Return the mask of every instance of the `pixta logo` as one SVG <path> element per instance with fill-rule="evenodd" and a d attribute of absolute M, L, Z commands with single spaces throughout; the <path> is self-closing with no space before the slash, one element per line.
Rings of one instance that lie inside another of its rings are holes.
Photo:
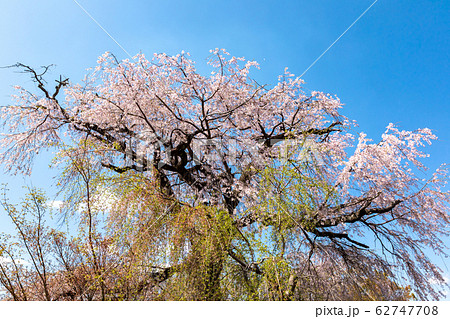
<path fill-rule="evenodd" d="M 213 166 L 226 160 L 228 165 L 237 167 L 249 164 L 241 160 L 245 158 L 253 161 L 264 160 L 265 153 L 264 148 L 269 149 L 273 154 L 272 158 L 278 159 L 283 165 L 292 160 L 298 163 L 303 163 L 307 162 L 316 165 L 325 165 L 318 144 L 313 141 L 306 139 L 272 139 L 268 141 L 264 141 L 229 139 L 225 141 L 220 138 L 193 138 L 189 143 L 189 147 L 181 151 L 189 153 L 189 160 L 195 165 L 206 163 Z M 180 145 L 184 144 L 183 139 L 179 139 L 175 146 L 173 137 L 169 138 L 164 138 L 157 135 L 150 131 L 146 131 L 141 133 L 127 143 L 126 151 L 127 165 L 139 164 L 138 169 L 151 166 L 156 160 L 158 169 L 172 164 L 175 156 L 179 155 Z"/>

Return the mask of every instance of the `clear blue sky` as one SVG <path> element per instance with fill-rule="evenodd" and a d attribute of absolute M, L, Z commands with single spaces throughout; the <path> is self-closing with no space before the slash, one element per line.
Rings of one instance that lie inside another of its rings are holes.
<path fill-rule="evenodd" d="M 397 123 L 402 128 L 410 130 L 421 127 L 430 127 L 440 139 L 427 149 L 432 157 L 425 163 L 434 170 L 442 162 L 450 162 L 450 132 L 448 123 L 450 119 L 449 58 L 450 46 L 450 0 L 379 0 L 365 16 L 313 67 L 305 74 L 306 88 L 338 95 L 344 104 L 343 114 L 359 122 L 360 128 L 376 141 L 389 122 Z M 286 66 L 295 74 L 300 75 L 374 0 L 358 0 L 234 1 L 183 0 L 135 1 L 77 0 L 132 56 L 141 51 L 149 56 L 155 52 L 178 53 L 182 50 L 189 51 L 200 66 L 208 55 L 211 48 L 226 48 L 231 54 L 257 60 L 262 69 L 254 74 L 260 83 L 274 83 Z M 80 80 L 88 67 L 94 66 L 98 56 L 109 50 L 121 59 L 128 56 L 71 0 L 16 0 L 0 2 L 0 67 L 20 62 L 33 66 L 56 64 L 51 74 L 55 79 L 60 73 L 76 82 Z M 0 105 L 10 104 L 11 85 L 30 83 L 29 78 L 10 69 L 0 69 Z M 49 157 L 43 157 L 38 163 L 31 179 L 26 179 L 26 183 L 50 189 L 51 181 L 46 166 Z M 0 172 L 0 181 L 10 183 L 13 199 L 21 193 L 20 186 L 25 183 L 22 177 L 8 177 Z"/>

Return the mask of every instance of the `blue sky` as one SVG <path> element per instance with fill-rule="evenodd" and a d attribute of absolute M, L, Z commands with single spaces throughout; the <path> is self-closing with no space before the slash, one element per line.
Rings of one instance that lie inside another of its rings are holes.
<path fill-rule="evenodd" d="M 345 105 L 342 113 L 360 124 L 359 131 L 364 131 L 373 139 L 378 139 L 390 121 L 405 129 L 411 130 L 421 127 L 430 127 L 440 139 L 426 150 L 432 155 L 425 163 L 434 170 L 443 162 L 450 162 L 450 132 L 447 127 L 450 116 L 449 64 L 450 40 L 450 0 L 379 0 L 365 16 L 337 42 L 335 46 L 304 75 L 305 88 L 338 95 Z M 77 0 L 132 56 L 141 51 L 149 56 L 155 52 L 178 53 L 182 50 L 189 52 L 200 67 L 212 48 L 226 48 L 231 54 L 259 61 L 261 69 L 253 74 L 260 83 L 273 84 L 286 66 L 293 74 L 300 75 L 374 0 L 358 0 L 234 1 L 183 0 L 135 1 Z M 128 57 L 72 0 L 16 0 L 0 2 L 0 67 L 19 62 L 33 66 L 56 64 L 50 75 L 54 79 L 61 74 L 76 82 L 80 80 L 88 67 L 94 66 L 98 55 L 111 50 L 119 59 Z M 13 201 L 22 193 L 21 185 L 25 184 L 43 187 L 53 193 L 47 167 L 49 156 L 43 156 L 38 161 L 31 179 L 7 176 L 0 172 L 0 181 L 9 183 Z M 31 83 L 26 75 L 14 73 L 13 69 L 0 69 L 0 105 L 9 104 L 13 85 Z M 0 215 L 0 231 L 6 229 L 4 217 Z M 442 261 L 437 257 L 437 262 L 443 267 Z"/>

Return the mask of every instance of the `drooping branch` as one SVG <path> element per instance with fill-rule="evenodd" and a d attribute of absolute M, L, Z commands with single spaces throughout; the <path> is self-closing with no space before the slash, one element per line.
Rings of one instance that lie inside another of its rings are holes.
<path fill-rule="evenodd" d="M 335 226 L 339 224 L 348 223 L 354 223 L 360 221 L 365 216 L 380 215 L 391 211 L 401 203 L 402 203 L 402 200 L 396 200 L 389 205 L 385 207 L 379 208 L 372 208 L 368 209 L 369 205 L 371 204 L 371 200 L 367 200 L 367 202 L 359 209 L 351 213 L 342 215 L 336 217 L 330 218 L 326 218 L 321 220 L 317 220 L 316 223 L 317 227 L 323 228 Z"/>
<path fill-rule="evenodd" d="M 337 238 L 341 239 L 345 239 L 351 242 L 352 243 L 367 249 L 370 248 L 370 247 L 364 244 L 354 240 L 350 238 L 348 234 L 344 233 L 336 233 L 328 231 L 319 231 L 315 229 L 313 232 L 317 237 L 325 237 L 331 239 Z"/>
<path fill-rule="evenodd" d="M 339 121 L 330 124 L 327 128 L 312 128 L 302 131 L 296 132 L 296 130 L 294 129 L 288 131 L 273 135 L 273 130 L 271 134 L 266 133 L 262 127 L 263 135 L 258 137 L 256 141 L 262 141 L 266 147 L 270 147 L 280 141 L 288 139 L 295 139 L 301 136 L 308 136 L 312 135 L 321 136 L 328 136 L 330 133 L 342 131 L 342 128 L 335 128 L 338 126 L 343 124 Z M 282 123 L 277 124 L 281 125 Z"/>

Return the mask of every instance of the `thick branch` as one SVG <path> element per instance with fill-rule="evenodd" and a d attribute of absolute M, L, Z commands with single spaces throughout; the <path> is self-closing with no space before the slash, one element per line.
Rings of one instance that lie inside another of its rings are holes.
<path fill-rule="evenodd" d="M 139 167 L 133 164 L 133 165 L 121 167 L 116 166 L 108 163 L 103 163 L 102 161 L 101 165 L 106 168 L 110 169 L 120 174 L 121 174 L 130 170 L 141 171 L 148 171 L 149 169 L 150 168 L 144 167 Z"/>
<path fill-rule="evenodd" d="M 361 220 L 364 216 L 387 213 L 391 211 L 398 205 L 403 201 L 401 200 L 397 200 L 393 202 L 389 206 L 382 208 L 377 208 L 367 209 L 371 202 L 372 201 L 368 201 L 363 207 L 356 211 L 350 214 L 338 216 L 333 218 L 329 218 L 324 220 L 317 221 L 317 227 L 323 228 L 335 226 L 339 224 L 346 223 L 354 223 Z"/>
<path fill-rule="evenodd" d="M 299 136 L 315 135 L 319 136 L 328 135 L 333 132 L 341 131 L 341 129 L 335 127 L 343 124 L 339 121 L 331 124 L 328 127 L 320 129 L 318 128 L 311 128 L 304 131 L 296 132 L 295 135 L 292 135 L 292 132 L 286 131 L 288 132 L 283 132 L 275 135 L 271 134 L 268 134 L 263 131 L 263 135 L 257 138 L 257 140 L 262 141 L 265 146 L 269 147 L 273 146 L 277 141 L 295 138 Z"/>
<path fill-rule="evenodd" d="M 336 233 L 327 231 L 323 232 L 316 230 L 314 230 L 313 233 L 318 237 L 324 237 L 332 239 L 334 238 L 345 239 L 351 242 L 352 243 L 367 249 L 369 248 L 369 246 L 354 240 L 350 238 L 348 234 L 342 233 Z"/>

